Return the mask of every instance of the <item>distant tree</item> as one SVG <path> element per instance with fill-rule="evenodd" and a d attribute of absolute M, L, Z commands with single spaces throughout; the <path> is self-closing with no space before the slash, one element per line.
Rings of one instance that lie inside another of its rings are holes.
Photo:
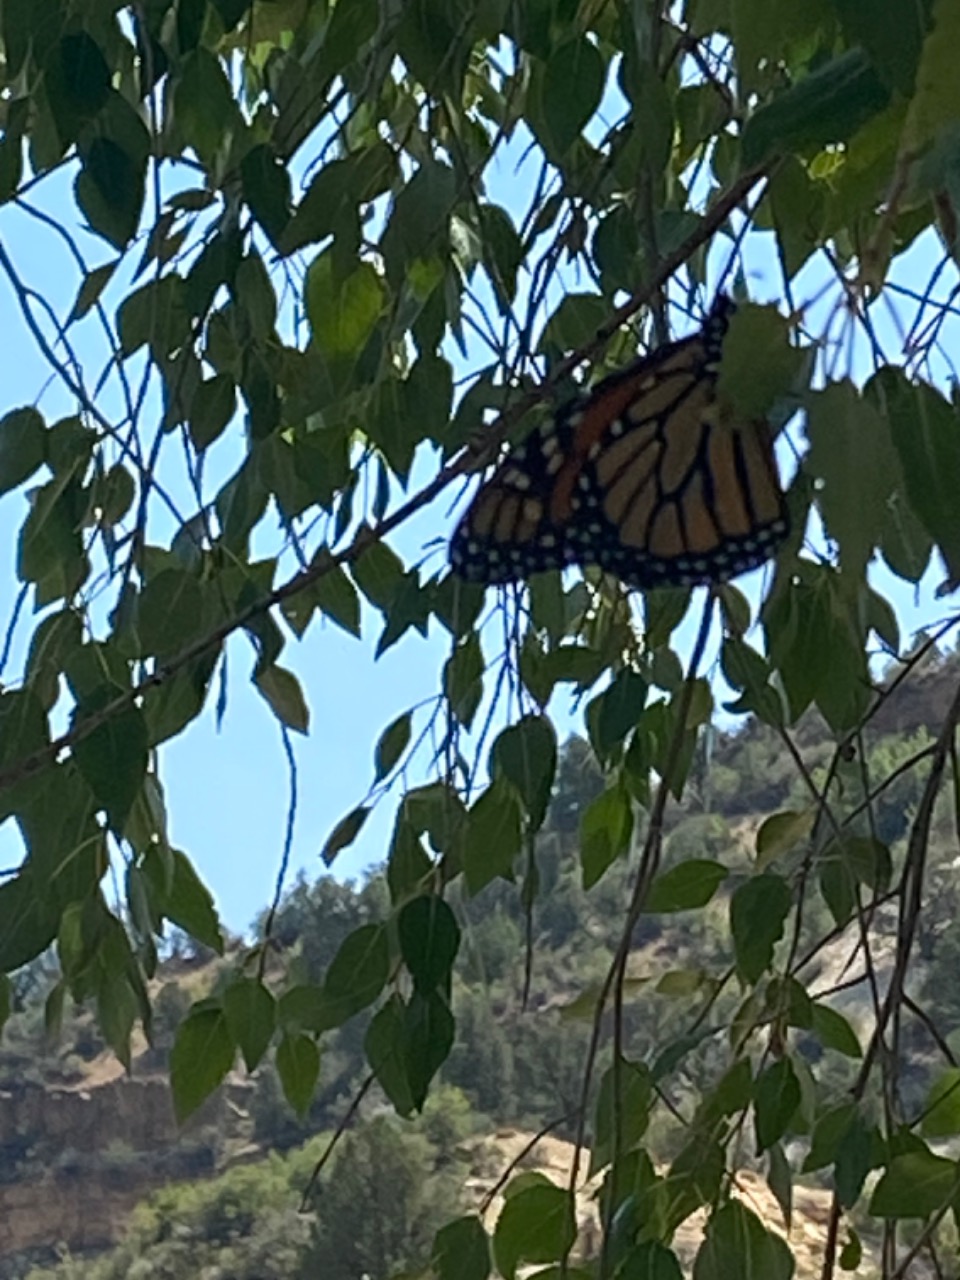
<path fill-rule="evenodd" d="M 395 1121 L 381 1115 L 345 1137 L 328 1176 L 315 1197 L 315 1222 L 302 1270 L 304 1279 L 315 1276 L 330 1280 L 356 1280 L 364 1275 L 376 1280 L 421 1267 L 428 1259 L 434 1234 L 444 1222 L 455 1215 L 458 1206 L 454 1177 L 439 1179 L 430 1172 L 433 1154 L 426 1137 L 402 1130 Z"/>

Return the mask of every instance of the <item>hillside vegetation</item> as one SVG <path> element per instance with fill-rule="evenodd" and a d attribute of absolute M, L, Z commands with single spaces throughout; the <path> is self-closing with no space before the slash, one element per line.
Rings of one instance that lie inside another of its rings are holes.
<path fill-rule="evenodd" d="M 608 969 L 631 874 L 630 857 L 621 858 L 592 890 L 582 888 L 581 818 L 604 788 L 589 745 L 574 737 L 564 747 L 548 819 L 533 851 L 541 889 L 533 915 L 526 916 L 515 884 L 499 876 L 471 899 L 450 890 L 463 935 L 453 986 L 459 1036 L 422 1117 L 399 1121 L 369 1071 L 364 1046 L 372 1017 L 365 1010 L 323 1036 L 318 1088 L 300 1116 L 287 1103 L 275 1055 L 248 1079 L 240 1072 L 177 1139 L 172 1123 L 134 1138 L 129 1120 L 101 1120 L 102 1143 L 89 1133 L 5 1142 L 3 1162 L 7 1187 L 66 1172 L 94 1198 L 112 1181 L 145 1190 L 115 1249 L 91 1252 L 57 1236 L 57 1205 L 50 1204 L 50 1244 L 3 1257 L 0 1274 L 42 1280 L 193 1280 L 197 1277 L 354 1280 L 364 1272 L 377 1280 L 428 1261 L 436 1231 L 493 1186 L 491 1135 L 517 1129 L 573 1141 L 596 986 Z M 729 876 L 702 910 L 645 913 L 636 929 L 625 982 L 624 1054 L 658 1074 L 669 1065 L 669 1093 L 649 1113 L 648 1149 L 664 1167 L 683 1157 L 690 1121 L 736 1045 L 744 991 L 732 975 L 727 915 L 737 886 L 755 868 L 764 817 L 801 811 L 805 800 L 796 763 L 772 728 L 751 720 L 738 732 L 708 734 L 680 802 L 669 809 L 663 875 L 691 860 L 723 864 Z M 815 1065 L 825 1096 L 820 1115 L 847 1098 L 870 1021 L 869 985 L 886 981 L 896 922 L 879 893 L 871 918 L 871 965 L 865 968 L 855 916 L 841 928 L 837 885 L 821 870 L 795 949 L 812 953 L 797 979 L 828 1013 L 806 1032 L 794 1022 L 796 1058 Z M 919 1114 L 960 1030 L 960 907 L 956 815 L 949 795 L 937 808 L 928 858 L 937 889 L 925 908 L 908 990 L 903 1106 Z M 934 654 L 883 705 L 838 784 L 853 796 L 866 778 L 875 795 L 872 837 L 889 849 L 895 871 L 922 790 L 924 751 L 943 711 L 941 689 L 956 681 L 960 659 Z M 17 999 L 0 1048 L 0 1088 L 15 1100 L 41 1085 L 47 1094 L 125 1088 L 87 1010 L 67 1012 L 55 1046 L 44 1031 L 44 1002 L 54 988 L 54 962 L 45 956 L 18 975 Z M 389 894 L 380 869 L 356 883 L 301 879 L 284 899 L 272 928 L 272 943 L 300 986 L 319 982 L 349 934 L 389 914 Z M 249 950 L 237 939 L 220 959 L 177 936 L 158 971 L 152 1043 L 138 1046 L 132 1081 L 164 1080 L 176 1026 L 192 1000 L 224 990 L 244 967 Z M 807 771 L 821 776 L 834 745 L 820 721 L 810 712 L 794 737 Z M 797 1110 L 783 1139 L 793 1156 L 809 1150 L 812 1130 Z M 754 1161 L 746 1134 L 740 1155 L 776 1183 L 765 1161 Z M 808 1159 L 807 1187 L 829 1186 Z M 688 999 L 699 989 L 704 997 L 692 1026 Z M 332 1138 L 348 1125 L 327 1161 Z"/>

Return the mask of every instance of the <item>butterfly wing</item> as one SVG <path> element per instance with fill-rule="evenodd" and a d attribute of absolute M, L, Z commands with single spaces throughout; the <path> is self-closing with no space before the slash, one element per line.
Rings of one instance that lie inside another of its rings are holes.
<path fill-rule="evenodd" d="M 733 304 L 721 297 L 698 335 L 664 346 L 607 379 L 516 448 L 476 496 L 453 536 L 451 565 L 462 577 L 486 583 L 505 582 L 570 563 L 595 564 L 637 588 L 723 581 L 763 562 L 788 532 L 787 514 L 773 455 L 771 435 L 765 422 L 732 423 L 723 419 L 715 393 L 723 336 Z"/>
<path fill-rule="evenodd" d="M 455 532 L 450 547 L 451 565 L 456 573 L 469 581 L 499 583 L 523 579 L 530 574 L 564 566 L 574 560 L 577 546 L 571 521 L 550 502 L 557 474 L 563 469 L 569 455 L 574 428 L 568 417 L 555 422 L 547 422 L 514 450 L 480 489 Z"/>

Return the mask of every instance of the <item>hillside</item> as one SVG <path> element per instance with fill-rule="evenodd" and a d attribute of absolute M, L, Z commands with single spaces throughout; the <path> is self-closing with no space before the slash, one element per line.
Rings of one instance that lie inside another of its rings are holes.
<path fill-rule="evenodd" d="M 295 1212 L 316 1160 L 353 1105 L 365 1077 L 364 1036 L 369 1017 L 362 1013 L 325 1037 L 319 1086 L 306 1114 L 297 1118 L 284 1100 L 275 1064 L 267 1061 L 250 1080 L 241 1071 L 180 1131 L 174 1123 L 165 1074 L 176 1025 L 191 1000 L 219 990 L 245 958 L 239 943 L 221 960 L 177 937 L 153 979 L 158 1011 L 150 1045 L 140 1042 L 128 1077 L 104 1047 L 88 1010 L 67 1011 L 57 1044 L 44 1032 L 44 1003 L 57 988 L 54 963 L 38 963 L 20 974 L 17 1005 L 0 1044 L 0 1266 L 1 1280 L 120 1280 L 134 1256 L 144 1258 L 137 1280 L 189 1275 L 187 1257 L 235 1258 L 231 1277 L 254 1280 L 258 1257 L 270 1256 L 270 1280 L 312 1275 L 320 1260 L 346 1251 L 331 1222 L 376 1199 L 382 1169 L 393 1168 L 389 1212 L 404 1223 L 384 1255 L 395 1269 L 413 1263 L 451 1212 L 450 1179 L 406 1177 L 411 1168 L 458 1169 L 459 1208 L 476 1204 L 534 1134 L 549 1125 L 551 1134 L 522 1163 L 564 1183 L 589 1027 L 575 1003 L 607 969 L 628 887 L 628 865 L 621 859 L 590 893 L 583 890 L 578 855 L 580 815 L 603 786 L 587 744 L 574 738 L 565 747 L 549 818 L 536 848 L 541 888 L 532 923 L 532 969 L 524 1002 L 526 923 L 515 885 L 498 878 L 472 899 L 451 898 L 464 928 L 454 998 L 459 1034 L 436 1097 L 418 1122 L 394 1123 L 378 1090 L 368 1092 L 355 1125 L 322 1178 L 311 1215 Z M 770 813 L 799 806 L 803 791 L 794 763 L 773 731 L 751 721 L 737 734 L 717 734 L 693 767 L 682 801 L 669 811 L 665 866 L 690 857 L 717 859 L 735 875 L 751 865 L 758 831 Z M 648 1061 L 684 1032 L 671 988 L 680 975 L 719 974 L 730 961 L 722 925 L 730 897 L 724 890 L 704 911 L 642 917 L 628 966 L 635 990 L 624 1012 L 631 1057 Z M 946 682 L 956 680 L 957 658 L 935 660 L 889 702 L 864 741 L 864 762 L 874 785 L 891 776 L 875 805 L 876 830 L 897 858 L 923 778 L 900 768 L 936 726 Z M 319 978 L 349 932 L 385 912 L 385 886 L 377 872 L 357 884 L 300 880 L 287 894 L 275 923 L 273 941 L 304 983 Z M 938 812 L 930 860 L 938 892 L 925 915 L 910 989 L 944 1044 L 960 1026 L 960 998 L 950 977 L 960 944 L 954 816 L 946 804 Z M 699 1083 L 723 1049 L 715 1036 L 688 1054 L 670 1110 L 655 1111 L 645 1139 L 664 1168 L 683 1150 L 683 1114 L 697 1104 Z M 805 977 L 811 991 L 838 988 L 831 1003 L 856 1028 L 866 1028 L 869 1010 L 863 985 L 847 981 L 859 947 L 853 924 L 818 952 Z M 813 1258 L 822 1236 L 829 1191 L 813 1172 L 796 1187 L 791 1242 Z M 912 1106 L 924 1098 L 936 1060 L 936 1047 L 920 1024 L 911 1024 L 903 1095 Z M 826 1055 L 800 1031 L 796 1043 L 840 1097 L 856 1068 L 844 1055 Z M 784 1217 L 745 1146 L 740 1193 L 774 1225 Z M 808 715 L 795 734 L 809 771 L 821 769 L 832 745 L 821 723 Z M 878 983 L 885 982 L 885 933 L 894 927 L 881 907 L 873 922 Z M 815 900 L 804 922 L 811 938 L 829 931 L 826 902 Z M 676 1236 L 679 1254 L 691 1258 L 702 1225 L 693 1217 Z M 717 1004 L 718 1028 L 733 1016 L 732 996 Z M 342 1182 L 346 1199 L 333 1215 L 331 1198 Z M 363 1220 L 350 1228 L 352 1242 L 364 1236 Z M 801 1153 L 810 1137 L 797 1132 L 792 1139 Z M 596 1211 L 583 1201 L 583 1221 Z"/>

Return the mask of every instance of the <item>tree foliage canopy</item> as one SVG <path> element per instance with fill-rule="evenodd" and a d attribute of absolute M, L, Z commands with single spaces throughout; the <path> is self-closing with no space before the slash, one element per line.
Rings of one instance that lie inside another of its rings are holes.
<path fill-rule="evenodd" d="M 463 939 L 451 901 L 507 878 L 534 919 L 540 890 L 536 841 L 556 778 L 556 697 L 575 692 L 604 785 L 575 816 L 585 889 L 632 856 L 633 869 L 607 976 L 582 999 L 596 1030 L 574 1130 L 603 1178 L 604 1274 L 674 1274 L 667 1250 L 678 1224 L 704 1203 L 713 1210 L 696 1277 L 790 1275 L 790 1253 L 752 1211 L 727 1198 L 746 1122 L 788 1219 L 798 1134 L 836 1186 L 835 1222 L 855 1209 L 885 1220 L 893 1260 L 902 1219 L 928 1219 L 918 1251 L 956 1199 L 957 1170 L 901 1104 L 901 1012 L 926 885 L 925 857 L 936 801 L 951 767 L 960 693 L 944 700 L 937 736 L 896 768 L 923 770 L 919 798 L 895 851 L 874 821 L 886 781 L 871 777 L 863 732 L 891 695 L 875 686 L 877 647 L 903 660 L 897 680 L 913 678 L 927 649 L 901 650 L 895 579 L 950 595 L 960 581 L 960 418 L 949 396 L 960 197 L 960 8 L 950 0 L 692 0 L 667 7 L 624 0 L 256 0 L 149 0 L 148 4 L 0 0 L 0 202 L 68 245 L 77 271 L 70 314 L 52 311 L 1 243 L 0 265 L 38 349 L 75 408 L 51 423 L 35 405 L 12 406 L 0 422 L 0 492 L 19 490 L 18 600 L 9 613 L 0 710 L 0 807 L 22 837 L 23 861 L 0 885 L 0 969 L 13 972 L 55 944 L 63 978 L 48 1003 L 53 1024 L 66 994 L 95 1001 L 107 1041 L 128 1062 L 133 1024 L 151 1025 L 148 989 L 164 921 L 219 949 L 222 933 L 211 895 L 168 836 L 159 749 L 226 694 L 225 644 L 245 632 L 256 652 L 252 681 L 287 733 L 306 733 L 311 715 L 290 652 L 319 615 L 353 635 L 374 629 L 376 656 L 438 628 L 450 642 L 434 699 L 387 724 L 374 750 L 374 781 L 325 841 L 327 862 L 355 840 L 374 804 L 401 795 L 385 869 L 390 902 L 344 937 L 319 981 L 287 982 L 266 973 L 269 934 L 225 990 L 191 1008 L 171 1053 L 177 1111 L 186 1117 L 241 1059 L 252 1070 L 271 1046 L 287 1099 L 302 1113 L 316 1088 L 323 1034 L 370 1010 L 365 1049 L 373 1079 L 401 1116 L 419 1110 L 457 1040 L 450 976 Z M 600 575 L 543 574 L 496 606 L 450 576 L 435 546 L 409 554 L 406 525 L 477 466 L 476 435 L 488 456 L 547 416 L 582 382 L 686 327 L 728 269 L 760 298 L 740 311 L 722 374 L 732 399 L 782 427 L 794 534 L 768 574 L 763 604 L 737 588 L 629 594 Z M 752 716 L 790 745 L 799 783 L 792 807 L 762 816 L 750 875 L 735 876 L 706 850 L 661 868 L 664 808 L 690 778 L 708 780 L 715 688 L 700 668 L 716 637 L 730 713 Z M 703 909 L 720 895 L 729 903 L 729 968 L 690 984 L 688 1032 L 641 1062 L 621 1034 L 631 938 L 642 916 Z M 574 1242 L 568 1193 L 519 1181 L 505 1208 L 476 1272 L 560 1261 Z M 701 1036 L 727 1034 L 727 1060 L 685 1118 L 690 1140 L 666 1173 L 641 1154 L 650 1108 L 669 1095 Z M 864 1044 L 805 978 L 810 956 L 848 928 L 863 944 L 873 1020 Z M 795 1046 L 800 1030 L 860 1063 L 842 1118 Z M 877 982 L 869 929 L 883 902 L 898 913 L 894 962 Z M 802 717 L 815 707 L 836 747 L 816 771 L 803 758 Z M 727 1025 L 711 1021 L 718 989 L 742 996 Z M 614 1051 L 599 1082 L 597 1053 L 612 1009 Z M 242 461 L 216 480 L 218 447 L 231 441 Z M 958 617 L 931 603 L 929 622 L 943 636 Z M 826 905 L 831 922 L 811 937 L 811 899 Z M 434 1259 L 441 1279 L 459 1273 L 441 1246 Z M 700 627 L 692 658 L 681 626 Z"/>

